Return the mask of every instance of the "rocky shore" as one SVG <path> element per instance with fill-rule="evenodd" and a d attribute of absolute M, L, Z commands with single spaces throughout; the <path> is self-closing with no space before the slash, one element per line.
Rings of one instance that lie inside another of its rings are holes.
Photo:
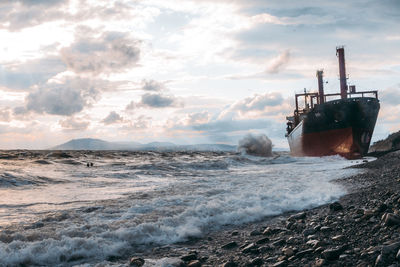
<path fill-rule="evenodd" d="M 211 233 L 200 239 L 194 239 L 184 243 L 155 248 L 151 252 L 133 255 L 128 264 L 132 266 L 147 266 L 158 262 L 173 266 L 222 266 L 226 267 L 241 266 L 400 266 L 400 151 L 386 154 L 375 161 L 356 166 L 367 170 L 361 174 L 336 181 L 347 188 L 348 193 L 337 202 L 296 213 L 288 213 L 277 217 L 267 218 L 263 221 L 240 226 L 229 227 L 225 230 Z"/>

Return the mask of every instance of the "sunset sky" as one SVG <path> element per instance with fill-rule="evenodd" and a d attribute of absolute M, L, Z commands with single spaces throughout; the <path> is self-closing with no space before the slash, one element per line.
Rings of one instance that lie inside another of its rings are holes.
<path fill-rule="evenodd" d="M 349 76 L 348 84 L 355 84 L 358 90 L 379 90 L 381 108 L 373 140 L 382 139 L 391 132 L 400 130 L 400 2 L 396 0 L 315 1 L 255 0 L 123 0 L 119 1 L 81 0 L 1 0 L 0 5 L 0 148 L 47 148 L 74 138 L 98 138 L 109 141 L 133 141 L 137 142 L 168 141 L 179 144 L 216 143 L 236 144 L 246 133 L 263 133 L 270 137 L 276 147 L 287 147 L 285 136 L 285 117 L 293 112 L 293 94 L 317 89 L 315 70 L 324 68 L 327 93 L 339 92 L 338 70 L 335 47 L 339 45 L 345 46 L 347 72 Z"/>

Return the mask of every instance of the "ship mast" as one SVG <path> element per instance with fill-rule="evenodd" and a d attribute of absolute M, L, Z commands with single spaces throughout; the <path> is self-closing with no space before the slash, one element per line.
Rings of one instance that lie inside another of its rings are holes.
<path fill-rule="evenodd" d="M 346 99 L 347 97 L 347 82 L 345 65 L 344 46 L 341 47 L 337 47 L 336 49 L 336 53 L 338 57 L 339 61 L 339 71 L 340 79 L 341 97 L 342 99 Z"/>
<path fill-rule="evenodd" d="M 323 79 L 323 70 L 317 70 L 316 74 L 318 78 L 318 83 L 319 95 L 318 93 L 319 97 L 319 104 L 323 104 L 325 102 L 324 100 L 324 96 Z"/>

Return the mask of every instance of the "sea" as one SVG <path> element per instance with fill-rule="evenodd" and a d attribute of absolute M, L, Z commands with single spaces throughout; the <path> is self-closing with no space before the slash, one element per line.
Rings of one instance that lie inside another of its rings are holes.
<path fill-rule="evenodd" d="M 157 247 L 200 237 L 213 231 L 217 231 L 229 226 L 259 221 L 267 217 L 285 212 L 306 209 L 334 201 L 346 193 L 346 189 L 332 181 L 358 173 L 361 169 L 347 168 L 361 161 L 350 161 L 338 156 L 316 158 L 310 157 L 292 157 L 286 152 L 274 152 L 271 157 L 259 157 L 237 152 L 209 152 L 93 151 L 1 151 L 0 156 L 0 266 L 109 266 L 130 255 Z"/>

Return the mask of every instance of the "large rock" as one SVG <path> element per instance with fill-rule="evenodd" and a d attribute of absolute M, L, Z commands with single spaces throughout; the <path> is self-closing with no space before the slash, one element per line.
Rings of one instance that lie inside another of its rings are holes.
<path fill-rule="evenodd" d="M 382 216 L 382 220 L 385 226 L 393 226 L 400 225 L 400 216 L 397 215 L 392 213 L 386 213 Z"/>
<path fill-rule="evenodd" d="M 400 149 L 400 131 L 397 132 L 389 135 L 386 139 L 375 142 L 369 149 L 369 153 L 382 154 L 398 150 Z"/>
<path fill-rule="evenodd" d="M 396 241 L 398 242 L 390 243 L 392 244 L 382 246 L 381 253 L 381 254 L 386 255 L 395 255 L 398 251 L 400 248 L 400 241 Z"/>

